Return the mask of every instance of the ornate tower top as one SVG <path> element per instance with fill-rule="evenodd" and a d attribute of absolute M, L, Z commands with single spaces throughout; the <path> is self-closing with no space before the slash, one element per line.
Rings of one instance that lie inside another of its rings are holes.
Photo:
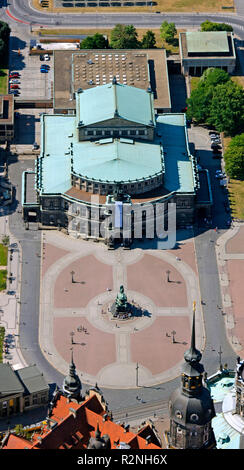
<path fill-rule="evenodd" d="M 211 425 L 211 421 L 215 415 L 215 411 L 212 399 L 209 390 L 203 385 L 203 378 L 204 366 L 200 363 L 202 356 L 201 352 L 196 349 L 195 340 L 195 301 L 193 307 L 192 335 L 190 348 L 185 352 L 184 356 L 185 362 L 182 368 L 181 383 L 181 387 L 177 388 L 171 395 L 169 404 L 171 427 L 169 438 L 170 445 L 175 448 L 211 448 L 215 446 L 215 439 Z"/>
<path fill-rule="evenodd" d="M 81 382 L 77 374 L 76 373 L 76 369 L 73 358 L 73 348 L 71 348 L 71 361 L 69 367 L 69 373 L 65 378 L 63 382 L 63 391 L 66 396 L 70 398 L 80 399 L 81 397 L 81 391 L 82 387 Z"/>
<path fill-rule="evenodd" d="M 195 342 L 195 311 L 196 305 L 194 301 L 193 306 L 193 314 L 192 329 L 191 342 L 191 346 L 184 354 L 184 358 L 186 362 L 191 364 L 198 363 L 201 361 L 202 355 L 200 351 L 196 349 Z"/>

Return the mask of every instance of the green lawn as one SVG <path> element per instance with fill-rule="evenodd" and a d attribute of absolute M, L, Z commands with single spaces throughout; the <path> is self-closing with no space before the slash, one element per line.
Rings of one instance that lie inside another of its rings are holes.
<path fill-rule="evenodd" d="M 229 184 L 228 185 L 229 198 L 232 217 L 242 220 L 244 220 L 244 181 L 237 180 L 231 179 Z"/>
<path fill-rule="evenodd" d="M 7 266 L 8 251 L 8 247 L 3 245 L 4 244 L 0 244 L 0 266 Z"/>
<path fill-rule="evenodd" d="M 8 90 L 8 69 L 0 69 L 0 94 L 7 94 Z"/>
<path fill-rule="evenodd" d="M 0 270 L 0 291 L 3 290 L 7 289 L 6 288 L 7 274 L 7 270 Z"/>
<path fill-rule="evenodd" d="M 5 333 L 5 328 L 1 326 L 0 327 L 0 363 L 2 363 L 3 357 L 3 345 Z"/>
<path fill-rule="evenodd" d="M 191 77 L 190 81 L 191 85 L 191 91 L 193 91 L 196 87 L 197 89 L 197 87 L 199 83 L 200 77 Z"/>

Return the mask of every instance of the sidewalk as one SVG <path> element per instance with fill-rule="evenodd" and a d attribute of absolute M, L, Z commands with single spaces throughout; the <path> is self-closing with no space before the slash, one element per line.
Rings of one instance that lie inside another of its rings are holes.
<path fill-rule="evenodd" d="M 237 238 L 240 231 L 244 228 L 243 224 L 235 222 L 231 228 L 218 238 L 216 245 L 216 255 L 218 266 L 223 308 L 222 315 L 224 316 L 227 336 L 232 347 L 236 352 L 237 356 L 243 353 L 243 346 L 241 341 L 243 336 L 243 326 L 240 320 L 240 311 L 242 312 L 241 304 L 242 292 L 238 290 L 239 294 L 235 299 L 233 296 L 233 288 L 236 282 L 236 279 L 230 271 L 230 262 L 244 262 L 244 246 L 238 242 Z M 228 244 L 231 240 L 233 246 L 231 251 L 228 251 Z M 237 321 L 239 326 L 236 328 Z M 239 271 L 239 275 L 241 276 L 241 271 Z"/>
<path fill-rule="evenodd" d="M 5 235 L 10 237 L 8 256 L 8 275 L 6 291 L 0 292 L 0 325 L 5 327 L 5 338 L 7 339 L 8 347 L 8 352 L 3 354 L 3 363 L 10 363 L 15 370 L 27 366 L 27 365 L 21 353 L 19 346 L 19 325 L 20 303 L 20 290 L 21 284 L 20 280 L 21 276 L 21 248 L 14 236 L 10 233 L 9 228 L 7 212 L 7 207 L 4 211 L 0 213 L 0 240 Z M 11 272 L 11 280 L 9 278 Z"/>

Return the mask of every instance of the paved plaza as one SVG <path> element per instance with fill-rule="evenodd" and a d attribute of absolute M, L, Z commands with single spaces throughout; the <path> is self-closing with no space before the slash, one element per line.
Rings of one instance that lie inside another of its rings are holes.
<path fill-rule="evenodd" d="M 204 331 L 193 240 L 184 240 L 177 249 L 168 251 L 136 248 L 128 251 L 121 248 L 109 252 L 104 244 L 73 239 L 60 232 L 47 230 L 43 235 L 42 244 L 41 297 L 39 335 L 41 349 L 46 358 L 63 374 L 67 373 L 71 347 L 73 348 L 75 364 L 83 382 L 91 385 L 97 382 L 101 387 L 126 388 L 134 388 L 138 384 L 148 386 L 170 380 L 179 375 L 184 352 L 189 346 L 191 327 L 193 300 L 197 303 L 196 319 L 197 337 L 197 344 L 200 349 L 204 349 Z M 139 307 L 138 314 L 127 320 L 114 319 L 109 310 L 123 284 L 129 302 Z"/>

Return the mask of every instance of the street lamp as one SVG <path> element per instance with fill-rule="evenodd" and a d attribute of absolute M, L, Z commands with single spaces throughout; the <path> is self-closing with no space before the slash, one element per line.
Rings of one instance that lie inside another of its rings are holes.
<path fill-rule="evenodd" d="M 74 283 L 75 283 L 74 278 L 75 271 L 74 273 L 73 269 L 70 273 L 71 275 L 71 282 Z"/>
<path fill-rule="evenodd" d="M 172 343 L 175 343 L 175 337 L 176 331 L 173 330 L 171 333 L 172 337 Z"/>
<path fill-rule="evenodd" d="M 169 270 L 166 271 L 167 277 L 167 282 L 170 282 L 169 276 L 171 271 Z"/>
<path fill-rule="evenodd" d="M 74 344 L 73 338 L 75 333 L 73 332 L 75 331 L 71 331 L 70 333 L 71 339 L 71 344 Z"/>
<path fill-rule="evenodd" d="M 139 366 L 137 362 L 136 367 L 136 387 L 138 387 L 138 374 Z"/>

